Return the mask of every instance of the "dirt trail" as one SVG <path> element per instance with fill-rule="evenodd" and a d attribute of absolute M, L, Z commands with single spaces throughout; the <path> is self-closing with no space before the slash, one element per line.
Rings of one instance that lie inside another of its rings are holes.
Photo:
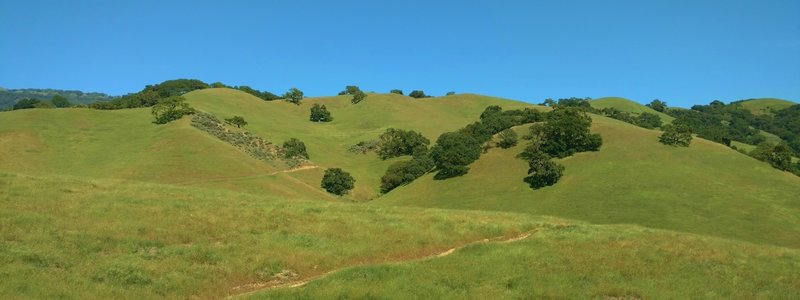
<path fill-rule="evenodd" d="M 370 264 L 356 265 L 339 268 L 314 276 L 308 278 L 289 281 L 279 281 L 275 280 L 264 282 L 252 283 L 234 287 L 233 289 L 234 293 L 225 298 L 229 299 L 247 295 L 268 290 L 282 288 L 294 288 L 301 287 L 312 281 L 318 280 L 345 269 L 362 266 L 366 266 Z M 472 245 L 488 243 L 509 243 L 519 241 L 527 238 L 535 232 L 535 230 L 509 238 L 504 236 L 489 238 L 476 241 L 461 245 L 457 247 L 449 249 L 440 253 L 401 261 L 392 261 L 377 263 L 374 264 L 397 264 L 423 261 L 447 256 L 452 254 L 461 249 Z M 235 291 L 243 291 L 238 293 Z"/>
<path fill-rule="evenodd" d="M 306 170 L 320 168 L 315 165 L 308 165 L 290 169 L 280 170 L 262 174 L 249 175 L 243 176 L 220 177 L 198 180 L 191 180 L 172 184 L 177 185 L 190 185 L 214 182 L 245 179 L 250 179 L 262 177 L 271 176 L 283 173 L 289 173 L 301 171 Z"/>

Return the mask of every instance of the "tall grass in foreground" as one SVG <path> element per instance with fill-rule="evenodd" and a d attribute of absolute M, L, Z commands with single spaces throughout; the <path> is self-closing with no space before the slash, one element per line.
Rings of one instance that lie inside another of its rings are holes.
<path fill-rule="evenodd" d="M 213 190 L 178 188 L 152 184 L 127 183 L 118 181 L 42 178 L 0 173 L 0 288 L 0 299 L 31 298 L 120 299 L 169 298 L 217 298 L 246 291 L 254 287 L 305 278 L 346 266 L 377 263 L 425 256 L 476 240 L 498 236 L 518 234 L 535 226 L 535 221 L 525 215 L 404 208 L 384 208 L 316 201 L 284 200 Z"/>
<path fill-rule="evenodd" d="M 284 288 L 248 295 L 252 299 L 538 299 L 545 298 L 570 299 L 800 299 L 800 250 L 761 245 L 630 226 L 575 225 L 563 227 L 544 227 L 527 239 L 513 243 L 475 244 L 446 257 L 404 264 L 386 264 L 351 268 L 298 288 Z"/>

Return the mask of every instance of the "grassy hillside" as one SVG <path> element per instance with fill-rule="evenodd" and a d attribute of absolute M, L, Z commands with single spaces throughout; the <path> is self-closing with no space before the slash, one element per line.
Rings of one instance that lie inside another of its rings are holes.
<path fill-rule="evenodd" d="M 418 99 L 394 94 L 371 94 L 362 102 L 356 105 L 350 103 L 351 96 L 308 98 L 296 105 L 282 101 L 264 101 L 246 93 L 230 89 L 205 89 L 192 92 L 185 95 L 191 105 L 197 109 L 215 114 L 220 118 L 228 118 L 235 115 L 243 116 L 249 124 L 247 129 L 277 144 L 294 137 L 304 141 L 313 162 L 325 168 L 338 167 L 352 173 L 356 180 L 356 187 L 348 198 L 358 200 L 366 200 L 375 197 L 379 193 L 380 177 L 394 160 L 381 161 L 374 153 L 364 155 L 347 152 L 349 147 L 361 141 L 375 139 L 388 128 L 412 129 L 420 132 L 433 142 L 441 133 L 454 130 L 478 119 L 481 112 L 489 105 L 500 105 L 505 109 L 514 109 L 531 105 L 525 103 L 477 95 L 459 95 L 435 98 Z M 316 123 L 309 121 L 310 108 L 314 103 L 325 104 L 335 120 L 328 123 Z M 309 184 L 318 185 L 323 173 L 319 172 L 307 177 Z"/>
<path fill-rule="evenodd" d="M 574 299 L 791 299 L 800 297 L 800 250 L 765 246 L 679 233 L 645 229 L 634 226 L 598 226 L 574 225 L 563 227 L 544 227 L 525 240 L 509 243 L 477 244 L 458 251 L 449 256 L 405 264 L 388 264 L 351 268 L 298 288 L 283 288 L 251 295 L 250 299 L 495 299 L 539 299 L 543 298 Z"/>
<path fill-rule="evenodd" d="M 771 114 L 773 110 L 778 110 L 786 108 L 798 104 L 791 101 L 782 99 L 770 98 L 760 98 L 756 99 L 752 99 L 738 102 L 743 108 L 750 110 L 753 114 L 757 115 L 764 114 Z"/>
<path fill-rule="evenodd" d="M 194 186 L 216 187 L 255 192 L 268 191 L 272 194 L 290 197 L 313 194 L 323 198 L 329 197 L 315 186 L 311 187 L 281 173 L 273 174 L 283 167 L 279 164 L 271 165 L 252 158 L 243 152 L 190 126 L 188 118 L 166 125 L 153 125 L 149 109 L 135 109 L 108 111 L 85 109 L 31 109 L 3 113 L 0 119 L 0 149 L 4 150 L 0 158 L 0 171 L 39 175 L 60 174 L 96 178 L 115 178 Z"/>
<path fill-rule="evenodd" d="M 522 151 L 524 143 L 510 149 L 493 149 L 472 164 L 470 172 L 464 176 L 441 181 L 434 180 L 428 175 L 375 201 L 379 204 L 526 212 L 537 215 L 549 215 L 603 224 L 624 223 L 639 224 L 645 226 L 800 248 L 800 181 L 800 177 L 774 169 L 770 166 L 722 145 L 697 138 L 688 149 L 664 146 L 657 141 L 660 132 L 639 128 L 623 122 L 594 115 L 592 129 L 602 135 L 604 142 L 600 152 L 582 153 L 559 161 L 566 167 L 565 175 L 556 185 L 533 191 L 521 180 L 526 176 L 527 164 L 514 156 Z"/>
<path fill-rule="evenodd" d="M 481 239 L 516 235 L 535 228 L 542 219 L 519 214 L 380 207 L 255 195 L 197 188 L 181 188 L 162 185 L 108 180 L 84 180 L 60 176 L 37 177 L 0 173 L 0 287 L 0 299 L 159 299 L 218 298 L 292 280 L 306 278 L 347 266 L 388 262 L 426 256 Z"/>
<path fill-rule="evenodd" d="M 623 112 L 631 113 L 637 115 L 644 112 L 652 113 L 658 115 L 664 123 L 671 123 L 674 119 L 674 118 L 666 114 L 654 110 L 646 106 L 625 98 L 613 97 L 606 97 L 602 98 L 594 99 L 590 101 L 592 107 L 599 109 L 608 108 L 615 108 Z"/>
<path fill-rule="evenodd" d="M 511 149 L 491 149 L 472 165 L 468 175 L 441 181 L 432 180 L 432 173 L 378 198 L 379 179 L 390 164 L 403 158 L 382 161 L 374 154 L 352 154 L 346 149 L 360 141 L 374 139 L 389 127 L 420 131 L 433 142 L 441 133 L 458 129 L 475 120 L 488 105 L 501 105 L 505 110 L 532 106 L 525 103 L 477 95 L 417 99 L 396 95 L 372 94 L 363 102 L 353 106 L 349 96 L 307 98 L 299 106 L 282 101 L 267 102 L 235 89 L 204 89 L 185 94 L 191 106 L 224 119 L 238 114 L 248 120 L 247 130 L 278 145 L 293 136 L 305 142 L 315 168 L 292 171 L 279 162 L 265 163 L 191 126 L 188 118 L 164 125 L 153 125 L 149 109 L 103 111 L 84 109 L 35 109 L 0 113 L 0 257 L 0 298 L 217 298 L 300 281 L 343 269 L 297 290 L 274 290 L 251 297 L 328 298 L 391 298 L 405 295 L 420 298 L 632 297 L 645 298 L 796 298 L 800 281 L 795 271 L 800 265 L 800 179 L 719 144 L 696 138 L 689 148 L 672 148 L 656 142 L 660 133 L 594 114 L 592 130 L 601 134 L 605 143 L 599 152 L 583 153 L 559 161 L 567 170 L 557 185 L 533 191 L 524 182 L 527 163 L 514 157 L 526 146 L 524 141 Z M 357 177 L 356 189 L 342 200 L 374 200 L 368 204 L 341 203 L 318 187 L 324 168 L 340 167 Z M 335 119 L 328 124 L 308 121 L 310 106 L 316 103 L 325 104 Z M 636 113 L 650 109 L 616 97 L 593 102 Z M 485 239 L 511 237 L 534 231 L 529 238 L 511 243 L 479 242 Z M 470 245 L 445 257 L 423 259 L 463 245 Z M 524 135 L 528 126 L 514 128 Z"/>

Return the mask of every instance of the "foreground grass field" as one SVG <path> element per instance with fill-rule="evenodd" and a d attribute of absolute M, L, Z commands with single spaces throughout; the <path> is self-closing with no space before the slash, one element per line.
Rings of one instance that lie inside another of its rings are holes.
<path fill-rule="evenodd" d="M 562 179 L 554 186 L 532 191 L 522 180 L 526 175 L 527 163 L 514 157 L 525 147 L 524 142 L 511 149 L 492 149 L 470 166 L 471 170 L 465 176 L 439 181 L 427 175 L 374 201 L 378 205 L 396 205 L 524 212 L 536 215 L 548 215 L 603 224 L 624 223 L 791 247 L 800 247 L 800 177 L 774 169 L 769 165 L 737 152 L 723 145 L 696 138 L 689 148 L 674 148 L 658 143 L 659 131 L 642 129 L 610 118 L 593 116 L 592 130 L 601 134 L 604 140 L 600 151 L 580 154 L 559 161 L 567 168 Z M 520 127 L 520 135 L 528 128 Z"/>
<path fill-rule="evenodd" d="M 245 292 L 251 289 L 309 277 L 342 267 L 405 260 L 426 256 L 481 239 L 516 235 L 537 227 L 542 219 L 525 215 L 513 214 L 409 208 L 388 208 L 316 201 L 277 199 L 282 197 L 249 195 L 222 191 L 107 180 L 88 180 L 54 177 L 44 178 L 2 173 L 0 177 L 0 271 L 0 299 L 38 298 L 113 299 L 184 298 L 216 298 Z"/>
<path fill-rule="evenodd" d="M 797 299 L 800 295 L 800 250 L 753 244 L 625 225 L 606 226 L 570 225 L 566 226 L 544 226 L 527 239 L 511 243 L 488 243 L 469 246 L 445 257 L 404 264 L 387 264 L 350 268 L 298 288 L 282 288 L 250 295 L 250 299 L 535 299 L 545 298 L 592 299 Z"/>

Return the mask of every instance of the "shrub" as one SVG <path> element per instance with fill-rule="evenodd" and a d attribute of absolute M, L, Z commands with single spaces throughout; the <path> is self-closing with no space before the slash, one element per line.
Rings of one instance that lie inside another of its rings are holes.
<path fill-rule="evenodd" d="M 499 133 L 500 141 L 496 144 L 500 147 L 506 149 L 512 147 L 516 145 L 518 141 L 518 134 L 513 130 L 509 128 Z"/>
<path fill-rule="evenodd" d="M 259 137 L 246 132 L 234 132 L 225 127 L 217 118 L 212 115 L 205 113 L 197 113 L 192 118 L 191 125 L 216 137 L 221 140 L 241 149 L 253 157 L 263 161 L 268 162 L 274 159 L 278 156 L 279 149 L 273 144 Z"/>
<path fill-rule="evenodd" d="M 152 107 L 151 112 L 155 119 L 154 123 L 159 124 L 165 124 L 178 119 L 185 115 L 193 114 L 196 111 L 187 104 L 182 96 L 171 96 L 167 98 L 160 99 L 157 104 Z"/>
<path fill-rule="evenodd" d="M 394 89 L 390 91 L 391 94 L 395 94 L 404 95 L 403 91 L 399 89 Z"/>
<path fill-rule="evenodd" d="M 672 125 L 665 125 L 663 128 L 664 132 L 662 134 L 659 138 L 659 140 L 662 144 L 674 146 L 685 147 L 689 146 L 693 137 L 692 136 L 692 130 L 688 126 L 680 124 L 676 124 Z"/>
<path fill-rule="evenodd" d="M 299 105 L 301 100 L 304 98 L 304 93 L 300 90 L 296 88 L 291 88 L 290 90 L 285 93 L 284 93 L 283 97 L 286 101 L 294 104 Z"/>
<path fill-rule="evenodd" d="M 333 120 L 330 113 L 325 106 L 326 105 L 315 104 L 311 107 L 310 112 L 310 121 L 317 122 L 329 122 Z"/>
<path fill-rule="evenodd" d="M 242 128 L 240 127 L 245 126 L 248 124 L 243 117 L 239 116 L 234 116 L 234 117 L 226 119 L 225 118 L 226 123 L 237 126 L 237 128 Z"/>
<path fill-rule="evenodd" d="M 449 92 L 448 93 L 447 91 L 446 96 L 450 96 L 455 95 L 455 92 L 451 91 Z"/>
<path fill-rule="evenodd" d="M 284 155 L 287 158 L 303 158 L 308 159 L 310 158 L 307 151 L 305 144 L 301 141 L 295 138 L 291 138 L 283 143 Z"/>
<path fill-rule="evenodd" d="M 352 146 L 348 149 L 349 152 L 361 154 L 365 154 L 370 151 L 372 151 L 379 148 L 379 142 L 375 140 L 370 140 L 368 141 L 362 141 Z"/>
<path fill-rule="evenodd" d="M 773 167 L 780 170 L 788 171 L 793 169 L 792 162 L 792 152 L 790 148 L 782 144 L 775 145 L 768 143 L 760 143 L 757 148 L 752 151 L 751 156 L 768 163 Z"/>
<path fill-rule="evenodd" d="M 345 194 L 354 187 L 355 179 L 348 173 L 339 168 L 329 168 L 331 169 L 326 169 L 323 177 L 321 183 L 321 187 L 330 193 L 341 196 Z"/>
<path fill-rule="evenodd" d="M 399 129 L 389 128 L 384 133 L 379 136 L 378 149 L 378 155 L 381 159 L 385 159 L 405 155 L 412 155 L 417 148 L 421 147 L 426 149 L 431 142 L 420 133 L 411 130 L 407 131 Z"/>

